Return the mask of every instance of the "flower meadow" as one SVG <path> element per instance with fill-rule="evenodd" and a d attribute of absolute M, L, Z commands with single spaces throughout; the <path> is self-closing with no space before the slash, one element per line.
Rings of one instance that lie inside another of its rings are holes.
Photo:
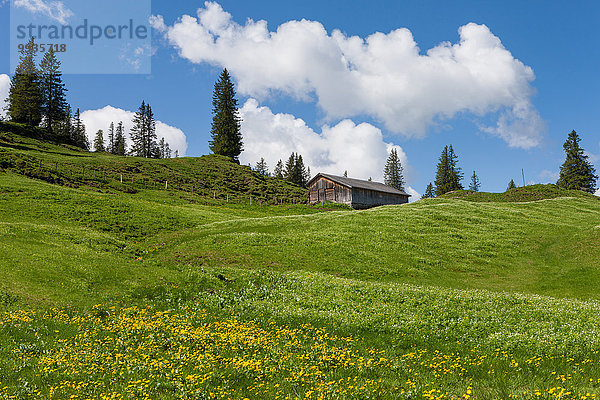
<path fill-rule="evenodd" d="M 385 349 L 372 348 L 365 339 L 354 336 L 341 336 L 307 323 L 292 327 L 264 321 L 245 320 L 231 312 L 218 313 L 190 304 L 167 310 L 140 306 L 95 305 L 88 314 L 73 310 L 53 309 L 38 312 L 18 310 L 4 313 L 0 319 L 0 334 L 3 339 L 0 397 L 4 399 L 251 399 L 467 399 L 490 398 L 557 399 L 595 399 L 600 382 L 597 353 L 580 360 L 566 356 L 534 356 L 523 359 L 499 349 L 487 352 L 474 348 L 463 353 L 435 350 L 414 346 L 399 352 L 389 346 Z M 548 386 L 513 388 L 511 382 L 540 374 L 546 370 Z M 491 397 L 484 385 L 488 381 L 503 382 L 507 385 Z"/>

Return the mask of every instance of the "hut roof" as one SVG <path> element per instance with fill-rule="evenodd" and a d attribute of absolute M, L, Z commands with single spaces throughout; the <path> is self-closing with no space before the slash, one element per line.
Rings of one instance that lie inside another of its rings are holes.
<path fill-rule="evenodd" d="M 380 192 L 408 196 L 412 196 L 404 192 L 382 183 L 362 180 L 352 178 L 342 177 L 323 173 L 319 173 L 308 182 L 309 186 L 320 177 L 328 179 L 343 186 L 350 188 L 357 188 Z"/>

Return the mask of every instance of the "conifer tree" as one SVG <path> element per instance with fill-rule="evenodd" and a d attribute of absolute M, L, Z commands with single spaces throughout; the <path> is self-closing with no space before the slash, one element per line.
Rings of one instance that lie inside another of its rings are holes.
<path fill-rule="evenodd" d="M 308 182 L 307 175 L 307 171 L 301 155 L 296 154 L 294 170 L 294 175 L 295 181 L 293 182 L 300 186 L 305 187 Z"/>
<path fill-rule="evenodd" d="M 430 182 L 427 187 L 425 192 L 422 197 L 423 198 L 434 198 L 435 196 L 435 191 L 432 183 Z"/>
<path fill-rule="evenodd" d="M 235 95 L 235 89 L 227 69 L 224 69 L 214 87 L 213 100 L 213 117 L 211 131 L 210 149 L 214 154 L 218 154 L 226 156 L 239 163 L 238 157 L 243 150 L 243 143 L 241 131 L 241 120 L 238 114 L 238 104 Z"/>
<path fill-rule="evenodd" d="M 57 59 L 51 45 L 50 50 L 45 53 L 40 65 L 40 85 L 42 97 L 42 105 L 41 109 L 45 127 L 52 133 L 54 132 L 54 125 L 59 121 L 63 121 L 66 115 L 67 105 L 65 95 L 66 89 L 62 79 L 62 74 L 60 70 L 61 62 Z"/>
<path fill-rule="evenodd" d="M 451 191 L 462 190 L 463 186 L 460 182 L 462 179 L 462 173 L 457 163 L 458 158 L 454 152 L 452 145 L 448 146 L 445 146 L 439 159 L 436 174 L 435 182 L 437 196 L 444 194 Z"/>
<path fill-rule="evenodd" d="M 126 147 L 126 143 L 123 123 L 124 122 L 120 121 L 117 126 L 115 131 L 115 135 L 114 154 L 123 156 L 126 155 L 127 150 Z"/>
<path fill-rule="evenodd" d="M 344 175 L 342 176 L 347 178 L 348 177 L 348 173 L 346 169 L 343 174 Z"/>
<path fill-rule="evenodd" d="M 579 190 L 585 191 L 591 193 L 595 193 L 596 189 L 596 185 L 598 177 L 592 164 L 588 161 L 588 157 L 578 143 L 582 140 L 574 129 L 569 135 L 563 146 L 566 155 L 566 159 L 560 169 L 560 176 L 557 185 L 562 188 L 566 189 Z"/>
<path fill-rule="evenodd" d="M 93 142 L 95 152 L 102 152 L 106 151 L 106 149 L 104 143 L 103 130 L 98 130 L 94 139 L 94 144 Z"/>
<path fill-rule="evenodd" d="M 165 143 L 165 158 L 171 158 L 172 156 L 172 151 L 171 151 L 169 143 Z"/>
<path fill-rule="evenodd" d="M 391 152 L 387 160 L 384 170 L 384 183 L 389 186 L 393 187 L 399 190 L 404 191 L 404 186 L 405 184 L 403 176 L 403 168 L 399 157 L 395 148 L 392 148 Z"/>
<path fill-rule="evenodd" d="M 473 175 L 471 177 L 471 182 L 469 188 L 471 190 L 477 192 L 479 191 L 481 185 L 478 176 L 477 176 L 475 171 L 473 171 Z"/>
<path fill-rule="evenodd" d="M 515 189 L 517 187 L 513 179 L 511 179 L 508 185 L 507 190 Z"/>
<path fill-rule="evenodd" d="M 288 159 L 285 165 L 285 167 L 283 171 L 283 175 L 284 179 L 290 182 L 294 182 L 294 169 L 296 162 L 296 158 L 295 153 L 292 153 Z"/>
<path fill-rule="evenodd" d="M 133 126 L 130 132 L 130 136 L 133 143 L 130 151 L 133 156 L 148 158 L 156 157 L 156 138 L 156 125 L 150 105 L 142 101 L 140 106 L 133 119 Z"/>
<path fill-rule="evenodd" d="M 112 154 L 115 154 L 115 131 L 114 122 L 111 122 L 108 132 L 108 140 L 106 148 L 106 151 Z"/>
<path fill-rule="evenodd" d="M 77 109 L 73 120 L 71 132 L 71 138 L 74 145 L 81 148 L 85 150 L 90 150 L 90 145 L 86 133 L 85 125 L 81 120 L 80 115 L 80 111 L 81 110 Z"/>
<path fill-rule="evenodd" d="M 255 171 L 264 176 L 269 176 L 268 166 L 265 160 L 261 157 L 260 161 L 257 163 L 255 167 Z"/>
<path fill-rule="evenodd" d="M 174 155 L 175 158 L 179 158 L 179 154 L 178 150 L 175 150 Z"/>
<path fill-rule="evenodd" d="M 276 165 L 274 169 L 273 175 L 275 178 L 282 179 L 284 178 L 284 167 L 282 161 L 283 160 L 279 160 Z"/>
<path fill-rule="evenodd" d="M 43 101 L 40 83 L 40 74 L 36 64 L 35 59 L 37 52 L 37 45 L 32 37 L 21 52 L 19 65 L 16 68 L 15 73 L 12 78 L 9 92 L 7 112 L 9 119 L 13 122 L 27 124 L 33 126 L 38 126 L 42 119 L 42 105 Z"/>
<path fill-rule="evenodd" d="M 62 120 L 58 122 L 56 131 L 54 136 L 58 136 L 64 141 L 70 143 L 74 145 L 76 144 L 73 138 L 73 119 L 71 107 L 67 104 L 65 111 L 65 114 Z"/>

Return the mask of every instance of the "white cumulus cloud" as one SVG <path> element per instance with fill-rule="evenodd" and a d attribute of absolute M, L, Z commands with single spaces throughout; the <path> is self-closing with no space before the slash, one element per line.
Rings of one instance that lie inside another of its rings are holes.
<path fill-rule="evenodd" d="M 6 106 L 6 100 L 8 96 L 10 87 L 10 78 L 8 75 L 4 74 L 0 74 L 0 117 L 5 117 L 6 113 L 4 109 Z"/>
<path fill-rule="evenodd" d="M 24 8 L 33 13 L 37 13 L 42 14 L 62 24 L 67 24 L 68 19 L 74 15 L 72 11 L 61 1 L 26 0 L 14 0 L 12 4 L 16 7 Z"/>
<path fill-rule="evenodd" d="M 195 63 L 205 63 L 228 68 L 237 81 L 240 93 L 261 99 L 273 92 L 282 93 L 307 101 L 314 99 L 330 120 L 364 116 L 368 115 L 383 123 L 391 132 L 422 138 L 431 126 L 465 112 L 481 117 L 490 113 L 499 113 L 496 126 L 482 127 L 486 132 L 498 136 L 514 147 L 529 148 L 540 144 L 544 123 L 530 100 L 534 92 L 531 83 L 535 78 L 533 70 L 514 57 L 485 25 L 470 23 L 459 28 L 458 43 L 443 42 L 425 52 L 421 51 L 408 28 L 400 28 L 387 33 L 375 33 L 365 38 L 347 35 L 338 30 L 329 33 L 320 22 L 305 20 L 284 22 L 273 31 L 268 29 L 266 21 L 247 20 L 242 26 L 216 2 L 205 2 L 195 16 L 184 15 L 171 25 L 166 25 L 162 16 L 153 16 L 151 23 L 179 53 L 181 57 Z"/>
<path fill-rule="evenodd" d="M 303 156 L 304 163 L 310 167 L 313 176 L 319 172 L 341 175 L 347 170 L 350 177 L 365 179 L 371 178 L 376 181 L 382 181 L 384 165 L 391 149 L 396 148 L 405 172 L 409 171 L 406 154 L 401 147 L 384 141 L 381 130 L 368 123 L 355 124 L 352 120 L 346 119 L 333 126 L 325 125 L 321 127 L 321 132 L 317 133 L 302 120 L 290 114 L 274 113 L 266 106 L 259 106 L 257 100 L 250 98 L 240 110 L 244 146 L 244 150 L 240 157 L 241 163 L 254 165 L 261 157 L 265 159 L 271 172 L 280 158 L 284 163 L 292 152 L 296 152 Z M 408 193 L 418 196 L 412 200 L 421 198 L 412 188 L 407 188 Z"/>
<path fill-rule="evenodd" d="M 122 121 L 125 129 L 128 147 L 131 143 L 128 134 L 133 125 L 134 112 L 121 109 L 110 106 L 105 106 L 104 108 L 93 110 L 87 110 L 81 113 L 81 119 L 85 125 L 88 138 L 91 144 L 98 130 L 103 130 L 105 141 L 107 140 L 108 130 L 111 122 L 114 122 L 116 127 L 119 121 Z M 163 138 L 168 142 L 173 152 L 177 150 L 181 156 L 185 155 L 188 147 L 186 136 L 182 130 L 164 123 L 160 121 L 156 121 L 156 132 L 158 139 Z"/>

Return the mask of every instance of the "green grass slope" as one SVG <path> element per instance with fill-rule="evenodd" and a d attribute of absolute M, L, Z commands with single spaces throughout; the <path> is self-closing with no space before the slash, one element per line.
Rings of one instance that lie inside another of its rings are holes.
<path fill-rule="evenodd" d="M 80 153 L 58 146 L 16 138 L 1 154 L 5 168 L 0 178 L 0 399 L 92 398 L 159 399 L 203 398 L 378 399 L 590 399 L 600 397 L 600 244 L 600 199 L 570 191 L 538 201 L 466 201 L 448 197 L 362 211 L 318 209 L 304 205 L 274 205 L 218 200 L 182 190 L 166 190 L 140 184 L 132 190 L 119 190 L 97 180 L 65 180 L 59 185 L 28 177 L 11 162 L 43 159 L 79 167 L 123 162 L 115 171 L 141 162 L 139 174 L 174 169 L 184 176 L 200 174 L 192 164 L 188 173 L 176 162 L 201 162 L 197 160 L 139 160 Z"/>
<path fill-rule="evenodd" d="M 161 160 L 114 156 L 106 153 L 101 154 L 85 152 L 71 146 L 52 143 L 8 132 L 0 133 L 0 169 L 53 183 L 73 187 L 85 186 L 100 191 L 116 191 L 134 193 L 141 190 L 150 189 L 182 192 L 178 195 L 196 195 L 196 200 L 205 202 L 216 199 L 234 202 L 258 201 L 272 203 L 301 203 L 306 201 L 307 193 L 305 189 L 281 180 L 260 175 L 246 166 L 240 166 L 221 156 L 211 155 L 196 158 L 188 157 Z M 0 128 L 15 130 L 15 124 L 3 123 Z"/>
<path fill-rule="evenodd" d="M 590 199 L 594 196 L 588 193 L 563 189 L 553 184 L 538 184 L 510 189 L 503 193 L 478 192 L 467 190 L 454 191 L 440 196 L 441 198 L 454 199 L 458 199 L 475 202 L 524 202 L 565 197 L 586 198 Z"/>

